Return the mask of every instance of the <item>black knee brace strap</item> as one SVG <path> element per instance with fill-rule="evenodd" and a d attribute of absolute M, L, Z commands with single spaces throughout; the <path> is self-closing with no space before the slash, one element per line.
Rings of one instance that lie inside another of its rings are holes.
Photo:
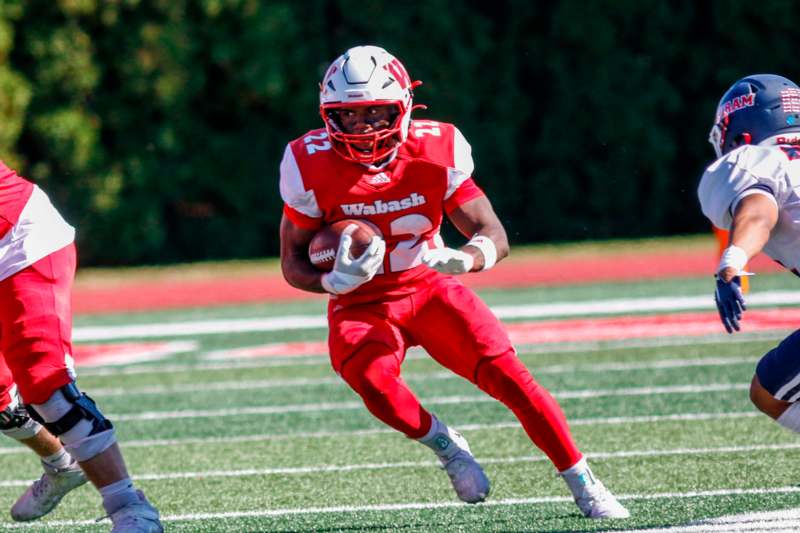
<path fill-rule="evenodd" d="M 17 406 L 12 408 L 10 405 L 0 412 L 0 430 L 8 430 L 24 426 L 31 418 L 22 404 L 17 404 Z"/>
<path fill-rule="evenodd" d="M 71 429 L 82 420 L 89 420 L 92 424 L 92 430 L 89 435 L 93 435 L 113 428 L 113 424 L 103 416 L 92 399 L 84 393 L 80 392 L 73 382 L 59 388 L 66 400 L 73 404 L 72 408 L 58 420 L 53 422 L 45 422 L 32 406 L 27 406 L 28 414 L 35 420 L 44 426 L 54 435 L 59 436 Z"/>

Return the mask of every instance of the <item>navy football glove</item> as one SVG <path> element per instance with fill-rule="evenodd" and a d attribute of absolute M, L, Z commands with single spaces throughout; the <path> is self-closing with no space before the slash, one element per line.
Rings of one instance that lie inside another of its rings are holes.
<path fill-rule="evenodd" d="M 745 301 L 741 289 L 741 280 L 739 276 L 732 278 L 731 282 L 725 282 L 715 275 L 716 281 L 715 301 L 723 325 L 728 333 L 732 334 L 734 330 L 739 332 L 740 328 L 739 323 L 742 317 L 742 312 L 746 310 Z"/>

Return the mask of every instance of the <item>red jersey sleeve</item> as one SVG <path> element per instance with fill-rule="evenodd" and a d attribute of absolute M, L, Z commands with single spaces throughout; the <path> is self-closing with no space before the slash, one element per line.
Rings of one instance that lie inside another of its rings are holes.
<path fill-rule="evenodd" d="M 319 229 L 323 224 L 322 219 L 310 217 L 294 209 L 287 204 L 284 204 L 283 213 L 290 221 L 300 228 L 312 231 Z"/>
<path fill-rule="evenodd" d="M 315 230 L 322 226 L 323 214 L 319 207 L 314 190 L 308 186 L 299 166 L 292 146 L 297 144 L 296 140 L 286 147 L 280 167 L 280 193 L 284 203 L 283 214 L 292 222 L 299 227 L 310 230 Z"/>
<path fill-rule="evenodd" d="M 28 201 L 33 191 L 33 184 L 21 177 L 13 170 L 6 166 L 4 162 L 0 160 L 0 237 L 5 237 L 8 232 L 17 222 L 21 213 Z"/>
<path fill-rule="evenodd" d="M 458 207 L 474 199 L 485 195 L 482 189 L 475 183 L 473 179 L 469 178 L 462 183 L 449 198 L 444 201 L 444 208 L 446 213 L 449 214 Z"/>

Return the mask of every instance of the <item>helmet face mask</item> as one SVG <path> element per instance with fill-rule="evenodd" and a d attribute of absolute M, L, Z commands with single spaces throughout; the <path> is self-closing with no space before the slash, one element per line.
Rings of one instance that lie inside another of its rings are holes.
<path fill-rule="evenodd" d="M 348 160 L 370 164 L 383 159 L 392 153 L 402 141 L 400 136 L 402 109 L 396 102 L 385 103 L 375 102 L 361 102 L 341 106 L 333 104 L 324 107 L 324 117 L 330 138 L 339 153 Z M 347 123 L 352 121 L 341 117 L 343 112 L 355 111 L 359 108 L 385 108 L 382 113 L 387 119 L 372 121 L 368 119 L 358 119 L 360 124 L 364 126 L 367 131 L 361 132 L 351 130 Z"/>
<path fill-rule="evenodd" d="M 718 104 L 715 120 L 709 135 L 709 140 L 718 158 L 744 144 L 759 144 L 779 134 L 790 132 L 800 132 L 800 87 L 791 81 L 780 76 L 768 74 L 746 76 L 734 83 L 725 93 Z"/>
<path fill-rule="evenodd" d="M 333 147 L 337 154 L 347 160 L 370 165 L 388 158 L 406 139 L 411 118 L 413 90 L 421 82 L 412 82 L 402 64 L 393 56 L 380 47 L 372 46 L 358 46 L 350 49 L 332 63 L 328 69 L 320 85 L 320 112 Z M 373 130 L 359 133 L 346 131 L 339 116 L 340 111 L 379 106 L 391 106 L 396 109 L 388 125 L 375 123 Z"/>

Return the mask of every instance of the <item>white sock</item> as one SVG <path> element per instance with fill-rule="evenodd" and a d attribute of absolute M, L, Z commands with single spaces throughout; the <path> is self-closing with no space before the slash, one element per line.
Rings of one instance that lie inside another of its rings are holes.
<path fill-rule="evenodd" d="M 72 464 L 73 460 L 69 453 L 62 447 L 59 451 L 49 456 L 43 457 L 41 458 L 42 462 L 53 469 L 62 470 L 68 467 Z"/>
<path fill-rule="evenodd" d="M 99 491 L 103 499 L 103 505 L 106 511 L 109 515 L 122 508 L 132 503 L 140 502 L 140 500 L 135 490 L 131 478 L 125 478 L 100 488 Z"/>
<path fill-rule="evenodd" d="M 418 439 L 421 443 L 430 448 L 440 457 L 448 459 L 455 455 L 459 450 L 458 446 L 453 444 L 453 439 L 450 435 L 450 428 L 438 420 L 435 416 L 432 415 L 432 422 L 430 430 L 422 438 Z"/>
<path fill-rule="evenodd" d="M 776 420 L 780 425 L 788 429 L 797 433 L 800 433 L 800 403 L 796 402 L 790 405 Z"/>
<path fill-rule="evenodd" d="M 584 487 L 594 485 L 597 481 L 587 462 L 585 457 L 582 457 L 575 465 L 559 473 L 564 479 L 570 490 L 575 497 L 578 497 L 583 493 Z"/>
<path fill-rule="evenodd" d="M 426 442 L 430 440 L 435 435 L 440 432 L 442 427 L 444 427 L 446 433 L 446 426 L 439 421 L 434 415 L 431 415 L 431 427 L 424 437 L 417 439 L 421 442 Z"/>

